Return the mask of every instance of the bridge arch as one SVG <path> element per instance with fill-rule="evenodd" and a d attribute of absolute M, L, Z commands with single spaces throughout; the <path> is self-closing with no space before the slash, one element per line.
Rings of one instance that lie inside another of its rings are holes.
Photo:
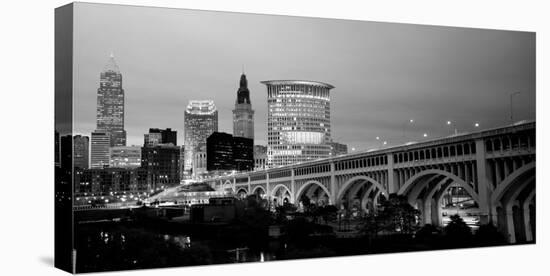
<path fill-rule="evenodd" d="M 330 191 L 320 182 L 316 180 L 309 180 L 300 187 L 296 193 L 294 197 L 296 203 L 300 203 L 298 202 L 304 193 L 304 192 L 308 190 L 314 185 L 318 186 L 318 188 L 320 188 L 325 192 L 328 197 L 329 204 L 333 204 L 330 194 Z"/>
<path fill-rule="evenodd" d="M 248 195 L 248 191 L 247 188 L 242 187 L 237 189 L 236 194 L 239 198 L 244 198 Z"/>
<path fill-rule="evenodd" d="M 442 202 L 445 191 L 456 185 L 464 189 L 474 202 L 478 205 L 481 203 L 479 196 L 472 186 L 468 185 L 463 179 L 452 173 L 444 170 L 436 169 L 427 169 L 417 173 L 407 180 L 403 186 L 398 191 L 398 195 L 406 196 L 409 203 L 420 211 L 422 218 L 421 223 L 425 224 L 442 225 L 443 221 L 443 215 Z"/>
<path fill-rule="evenodd" d="M 468 193 L 475 201 L 479 203 L 479 197 L 472 187 L 466 183 L 463 179 L 454 174 L 447 171 L 436 169 L 428 169 L 417 173 L 407 180 L 403 186 L 398 190 L 398 195 L 408 195 L 412 188 L 419 184 L 426 185 L 426 181 L 420 181 L 422 180 L 426 180 L 427 177 L 432 176 L 438 176 L 436 175 L 447 177 L 445 178 L 451 179 L 457 184 L 464 188 Z"/>
<path fill-rule="evenodd" d="M 509 190 L 515 188 L 512 186 L 517 185 L 518 181 L 517 180 L 522 176 L 529 173 L 534 173 L 535 167 L 535 162 L 533 161 L 521 167 L 512 173 L 499 184 L 492 194 L 491 199 L 492 206 L 498 206 L 499 202 L 503 197 Z"/>
<path fill-rule="evenodd" d="M 371 184 L 379 190 L 380 190 L 383 196 L 387 198 L 389 196 L 384 186 L 377 181 L 370 177 L 365 175 L 359 175 L 354 177 L 353 177 L 346 181 L 339 190 L 337 197 L 336 197 L 338 202 L 339 201 L 347 190 L 351 187 L 349 186 L 353 184 L 358 180 L 362 180 L 366 181 Z"/>
<path fill-rule="evenodd" d="M 274 199 L 278 198 L 279 199 L 281 200 L 278 203 L 285 201 L 283 200 L 287 198 L 289 203 L 294 203 L 294 199 L 291 190 L 284 184 L 276 184 L 271 190 L 271 192 L 270 197 Z M 277 196 L 280 191 L 283 191 L 281 195 L 282 196 Z M 288 194 L 288 197 L 285 195 Z"/>
<path fill-rule="evenodd" d="M 336 200 L 337 205 L 342 206 L 351 211 L 355 212 L 355 211 L 368 213 L 377 209 L 377 203 L 381 194 L 386 199 L 390 196 L 383 185 L 374 179 L 366 175 L 357 175 L 345 181 L 337 193 Z M 347 194 L 347 200 L 343 199 Z"/>
<path fill-rule="evenodd" d="M 491 196 L 492 218 L 499 230 L 506 235 L 510 243 L 523 242 L 528 242 L 534 239 L 535 218 L 534 203 L 534 199 L 536 191 L 536 173 L 535 162 L 533 161 L 521 167 L 512 173 L 499 184 Z"/>
<path fill-rule="evenodd" d="M 257 186 L 256 186 L 252 189 L 252 193 L 250 194 L 256 194 L 261 196 L 262 194 L 267 195 L 266 190 L 263 186 L 259 185 Z"/>

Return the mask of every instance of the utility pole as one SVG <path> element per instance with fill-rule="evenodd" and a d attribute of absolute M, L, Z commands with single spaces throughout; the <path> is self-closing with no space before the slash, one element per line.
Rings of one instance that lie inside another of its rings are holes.
<path fill-rule="evenodd" d="M 514 123 L 513 114 L 513 98 L 515 95 L 519 95 L 521 92 L 519 91 L 517 91 L 510 94 L 510 122 L 513 123 Z"/>

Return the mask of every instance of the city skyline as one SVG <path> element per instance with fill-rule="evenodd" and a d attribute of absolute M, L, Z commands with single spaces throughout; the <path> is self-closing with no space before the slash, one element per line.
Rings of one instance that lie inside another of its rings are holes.
<path fill-rule="evenodd" d="M 267 144 L 267 123 L 266 90 L 260 82 L 271 79 L 305 79 L 330 83 L 336 87 L 331 95 L 332 131 L 333 140 L 349 145 L 349 149 L 363 150 L 381 147 L 384 139 L 388 146 L 450 135 L 454 132 L 473 131 L 475 122 L 485 129 L 510 123 L 510 94 L 517 91 L 522 93 L 513 97 L 513 109 L 515 120 L 534 119 L 535 96 L 535 46 L 533 33 L 385 23 L 258 15 L 184 10 L 170 11 L 129 7 L 132 11 L 120 14 L 119 7 L 84 4 L 88 13 L 79 15 L 75 40 L 75 60 L 80 66 L 75 72 L 75 107 L 82 112 L 75 114 L 75 131 L 88 136 L 94 127 L 95 89 L 99 72 L 109 54 L 113 52 L 125 80 L 125 128 L 128 133 L 128 145 L 139 145 L 148 128 L 154 126 L 177 130 L 181 142 L 184 134 L 183 118 L 187 101 L 195 99 L 209 99 L 215 101 L 220 114 L 219 131 L 232 133 L 231 111 L 234 107 L 235 91 L 239 87 L 238 78 L 244 63 L 255 112 L 255 144 Z M 150 31 L 149 25 L 162 26 L 162 32 L 153 33 L 154 39 L 139 35 Z M 257 45 L 241 44 L 240 36 L 261 44 Z M 219 43 L 226 45 L 223 51 L 214 51 Z M 198 19 L 199 13 L 201 25 L 194 24 Z M 149 21 L 143 23 L 142 17 L 148 17 Z M 207 60 L 216 60 L 215 66 Z M 120 23 L 108 28 L 115 21 Z M 278 54 L 270 56 L 270 50 Z M 354 70 L 346 70 L 350 65 Z"/>
<path fill-rule="evenodd" d="M 358 21 L 93 4 L 77 2 L 56 10 L 55 149 L 56 265 L 66 271 L 85 272 L 298 259 L 537 243 L 536 204 L 537 123 L 535 119 L 535 33 Z M 62 222 L 57 214 L 64 213 L 64 230 L 58 230 Z"/>

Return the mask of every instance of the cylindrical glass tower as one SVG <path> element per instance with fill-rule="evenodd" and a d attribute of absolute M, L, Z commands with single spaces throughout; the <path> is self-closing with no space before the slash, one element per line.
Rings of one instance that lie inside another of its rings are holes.
<path fill-rule="evenodd" d="M 268 167 L 274 167 L 323 158 L 329 157 L 331 149 L 329 144 L 331 140 L 330 113 L 330 101 L 329 92 L 334 86 L 321 82 L 297 80 L 274 80 L 260 82 L 267 86 L 268 100 L 268 142 L 267 163 Z"/>

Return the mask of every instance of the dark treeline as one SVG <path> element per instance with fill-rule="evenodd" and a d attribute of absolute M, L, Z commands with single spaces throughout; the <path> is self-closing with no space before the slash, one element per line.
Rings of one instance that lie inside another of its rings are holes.
<path fill-rule="evenodd" d="M 300 199 L 304 209 L 298 212 L 296 206 L 288 203 L 272 209 L 266 200 L 252 195 L 239 202 L 245 207 L 231 223 L 213 223 L 193 224 L 143 216 L 138 212 L 130 212 L 128 221 L 81 224 L 76 225 L 77 271 L 83 272 L 196 265 L 250 261 L 259 261 L 260 254 L 265 254 L 266 260 L 278 260 L 413 251 L 501 245 L 507 244 L 506 240 L 492 224 L 483 225 L 474 233 L 458 215 L 452 216 L 449 224 L 443 228 L 430 225 L 419 226 L 418 220 L 419 212 L 407 203 L 404 197 L 391 196 L 388 200 L 383 200 L 377 210 L 361 217 L 352 219 L 342 210 L 330 205 L 320 207 L 310 203 L 308 199 Z M 270 230 L 273 226 L 277 228 L 281 235 L 270 236 Z M 232 249 L 240 248 L 246 251 L 246 256 L 242 257 Z"/>

